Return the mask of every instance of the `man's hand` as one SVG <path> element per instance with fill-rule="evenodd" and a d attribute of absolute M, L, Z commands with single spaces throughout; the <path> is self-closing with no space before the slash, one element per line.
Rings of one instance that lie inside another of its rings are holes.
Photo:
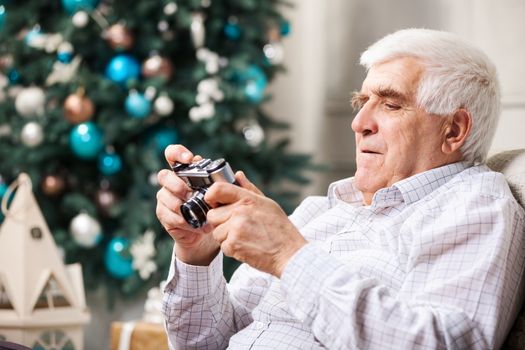
<path fill-rule="evenodd" d="M 246 185 L 242 188 L 228 183 L 218 182 L 211 186 L 204 197 L 205 201 L 215 208 L 208 212 L 208 222 L 214 227 L 213 236 L 220 246 L 224 254 L 246 263 L 253 267 L 276 276 L 280 277 L 289 259 L 307 242 L 294 226 L 280 207 L 272 200 L 263 196 L 260 192 L 247 190 L 249 181 L 244 176 L 243 181 Z"/>
<path fill-rule="evenodd" d="M 180 205 L 191 195 L 192 191 L 183 180 L 178 177 L 172 170 L 165 169 L 158 172 L 158 179 L 159 183 L 162 187 L 157 193 L 157 200 L 156 215 L 163 226 L 170 235 L 176 241 L 175 250 L 176 256 L 183 262 L 193 265 L 200 265 L 205 266 L 209 264 L 217 254 L 219 250 L 219 244 L 215 241 L 210 233 L 212 229 L 210 225 L 206 224 L 201 229 L 194 229 L 185 221 L 180 212 Z M 177 162 L 184 163 L 190 163 L 201 158 L 197 156 L 195 157 L 188 149 L 181 145 L 169 145 L 165 151 L 165 157 L 169 164 L 173 164 Z"/>

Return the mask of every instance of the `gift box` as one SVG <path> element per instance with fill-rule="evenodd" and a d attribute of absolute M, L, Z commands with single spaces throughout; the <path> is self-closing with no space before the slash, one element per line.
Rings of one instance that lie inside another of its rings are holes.
<path fill-rule="evenodd" d="M 149 349 L 161 350 L 168 349 L 168 345 L 167 336 L 163 325 L 162 306 L 162 297 L 165 284 L 165 281 L 162 281 L 159 287 L 151 288 L 148 292 L 147 298 L 144 305 L 144 312 L 141 320 L 126 322 L 113 322 L 111 326 L 111 350 L 151 350 Z"/>
<path fill-rule="evenodd" d="M 162 324 L 139 321 L 134 322 L 113 322 L 111 325 L 111 350 L 149 350 L 153 349 L 164 350 L 168 350 L 168 345 L 166 333 Z"/>

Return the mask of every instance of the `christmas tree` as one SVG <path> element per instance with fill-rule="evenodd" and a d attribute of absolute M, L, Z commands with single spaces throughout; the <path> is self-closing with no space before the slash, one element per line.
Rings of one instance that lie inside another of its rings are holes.
<path fill-rule="evenodd" d="M 0 198 L 6 185 L 21 172 L 27 172 L 32 179 L 37 198 L 57 243 L 63 248 L 66 262 L 82 262 L 87 287 L 107 286 L 113 297 L 118 290 L 127 296 L 157 283 L 167 275 L 173 242 L 155 217 L 156 173 L 167 166 L 163 153 L 166 146 L 175 143 L 185 144 L 195 153 L 211 159 L 224 157 L 234 169 L 241 170 L 269 196 L 275 199 L 288 211 L 295 203 L 295 190 L 285 190 L 285 183 L 307 183 L 304 172 L 310 165 L 309 156 L 287 152 L 287 139 L 269 141 L 268 131 L 287 127 L 273 120 L 260 106 L 269 98 L 265 90 L 269 80 L 282 70 L 283 49 L 282 41 L 291 28 L 280 12 L 285 3 L 277 0 L 233 0 L 223 1 L 201 0 L 28 0 L 0 2 Z M 231 271 L 236 262 L 229 261 L 227 268 Z"/>

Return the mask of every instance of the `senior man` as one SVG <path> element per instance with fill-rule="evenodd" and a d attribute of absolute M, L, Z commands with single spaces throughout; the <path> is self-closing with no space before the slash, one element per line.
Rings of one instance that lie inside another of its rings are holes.
<path fill-rule="evenodd" d="M 327 197 L 308 197 L 288 218 L 275 202 L 267 198 L 240 172 L 235 175 L 240 186 L 215 182 L 204 198 L 213 207 L 208 214 L 208 224 L 201 230 L 194 230 L 182 219 L 178 208 L 190 190 L 173 172 L 162 170 L 158 177 L 162 187 L 158 194 L 157 217 L 175 241 L 172 265 L 165 290 L 164 311 L 171 348 L 244 349 L 402 349 L 425 348 L 492 349 L 501 345 L 521 305 L 523 288 L 522 282 L 525 250 L 524 231 L 525 214 L 513 197 L 502 175 L 491 171 L 483 164 L 496 126 L 500 109 L 500 96 L 495 67 L 482 52 L 462 42 L 449 33 L 419 29 L 397 31 L 381 39 L 362 54 L 361 61 L 368 73 L 359 92 L 354 93 L 352 102 L 358 112 L 352 123 L 356 141 L 356 176 L 330 184 Z M 180 144 L 166 148 L 166 157 L 169 163 L 194 161 L 193 154 Z M 222 276 L 222 254 L 244 261 L 228 284 Z"/>

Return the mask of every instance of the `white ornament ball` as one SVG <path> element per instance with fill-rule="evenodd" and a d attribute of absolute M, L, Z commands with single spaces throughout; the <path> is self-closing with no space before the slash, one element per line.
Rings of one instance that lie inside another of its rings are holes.
<path fill-rule="evenodd" d="M 285 55 L 284 46 L 280 43 L 276 42 L 274 43 L 270 43 L 265 45 L 263 48 L 264 53 L 267 58 L 269 62 L 275 65 L 283 63 Z"/>
<path fill-rule="evenodd" d="M 264 131 L 260 125 L 256 123 L 252 124 L 250 124 L 250 125 L 243 128 L 243 133 L 247 143 L 252 147 L 256 147 L 260 145 L 264 139 L 265 135 Z"/>
<path fill-rule="evenodd" d="M 165 15 L 171 15 L 175 14 L 178 9 L 178 7 L 176 3 L 175 2 L 171 2 L 167 4 L 166 4 L 163 10 Z"/>
<path fill-rule="evenodd" d="M 89 215 L 85 213 L 80 213 L 72 219 L 71 224 L 70 222 L 69 230 L 75 242 L 80 246 L 86 248 L 92 248 L 98 244 L 102 236 L 102 231 L 100 223 L 95 219 Z"/>
<path fill-rule="evenodd" d="M 89 15 L 84 11 L 78 11 L 73 15 L 72 20 L 73 25 L 78 28 L 84 28 L 87 24 L 89 20 Z"/>
<path fill-rule="evenodd" d="M 44 138 L 43 130 L 41 125 L 35 122 L 29 122 L 22 128 L 21 135 L 21 139 L 23 144 L 29 147 L 35 147 L 41 144 Z"/>
<path fill-rule="evenodd" d="M 15 108 L 18 113 L 22 116 L 27 117 L 40 116 L 44 114 L 45 106 L 45 94 L 42 88 L 36 87 L 29 87 L 21 90 L 16 97 L 15 102 Z"/>
<path fill-rule="evenodd" d="M 162 95 L 155 99 L 154 104 L 154 110 L 157 114 L 161 116 L 165 116 L 169 115 L 173 112 L 174 108 L 174 104 L 172 100 L 166 95 Z"/>
<path fill-rule="evenodd" d="M 148 180 L 149 178 L 149 183 L 153 186 L 157 186 L 159 185 L 157 173 L 154 172 L 150 174 Z"/>

